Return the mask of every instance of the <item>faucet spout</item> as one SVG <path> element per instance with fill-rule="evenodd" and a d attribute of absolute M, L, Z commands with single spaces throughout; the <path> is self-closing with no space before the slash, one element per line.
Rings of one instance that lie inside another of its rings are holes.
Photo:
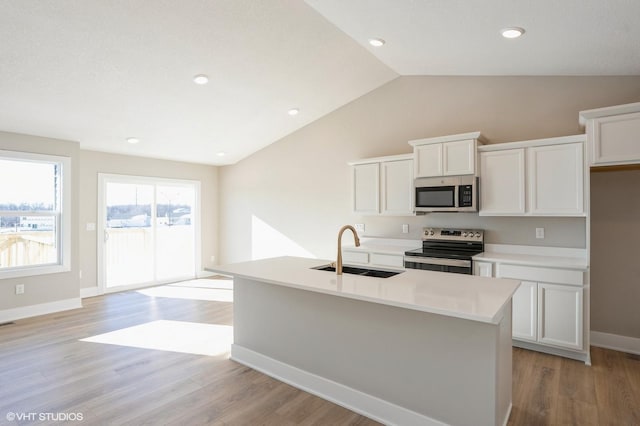
<path fill-rule="evenodd" d="M 348 229 L 351 230 L 354 236 L 355 245 L 356 247 L 360 246 L 360 241 L 356 231 L 354 227 L 350 225 L 345 225 L 339 230 L 338 237 L 337 253 L 336 268 L 336 275 L 342 275 L 343 264 L 342 261 L 342 246 L 341 242 L 344 231 Z"/>

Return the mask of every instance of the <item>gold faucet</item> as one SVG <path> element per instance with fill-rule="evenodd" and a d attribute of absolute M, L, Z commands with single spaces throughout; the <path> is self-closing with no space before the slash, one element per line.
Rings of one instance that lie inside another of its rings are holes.
<path fill-rule="evenodd" d="M 336 262 L 336 275 L 342 275 L 342 271 L 343 267 L 342 262 L 342 252 L 341 241 L 342 235 L 346 229 L 351 230 L 354 236 L 355 244 L 356 247 L 360 246 L 360 241 L 356 231 L 354 227 L 350 225 L 345 225 L 339 230 L 338 237 L 337 259 Z"/>

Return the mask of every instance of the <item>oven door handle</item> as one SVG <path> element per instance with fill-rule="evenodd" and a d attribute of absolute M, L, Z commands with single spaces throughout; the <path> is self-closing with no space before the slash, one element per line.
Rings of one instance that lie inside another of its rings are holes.
<path fill-rule="evenodd" d="M 404 259 L 405 262 L 409 262 L 421 264 L 443 265 L 446 266 L 469 267 L 471 266 L 471 260 L 450 259 L 446 258 L 423 257 L 421 256 L 405 256 Z"/>

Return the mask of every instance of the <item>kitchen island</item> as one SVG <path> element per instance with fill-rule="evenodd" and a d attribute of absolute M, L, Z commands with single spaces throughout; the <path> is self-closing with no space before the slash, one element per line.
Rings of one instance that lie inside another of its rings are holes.
<path fill-rule="evenodd" d="M 234 277 L 234 340 L 231 356 L 234 360 L 386 424 L 506 425 L 511 406 L 511 297 L 519 285 L 519 281 L 415 270 L 408 270 L 387 279 L 346 274 L 339 276 L 331 272 L 311 269 L 329 263 L 321 260 L 291 257 L 281 257 L 220 266 L 209 270 Z"/>

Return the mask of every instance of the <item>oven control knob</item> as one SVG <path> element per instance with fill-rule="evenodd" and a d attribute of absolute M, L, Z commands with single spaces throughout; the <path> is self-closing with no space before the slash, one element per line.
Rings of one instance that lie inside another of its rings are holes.
<path fill-rule="evenodd" d="M 430 230 L 429 233 L 429 235 L 433 236 L 434 235 L 434 231 L 432 230 Z"/>
<path fill-rule="evenodd" d="M 464 231 L 462 234 L 463 237 L 466 237 L 467 235 L 466 231 L 465 233 Z M 470 235 L 472 235 L 471 233 Z"/>
<path fill-rule="evenodd" d="M 478 232 L 475 233 L 476 238 L 480 238 L 481 234 Z"/>

